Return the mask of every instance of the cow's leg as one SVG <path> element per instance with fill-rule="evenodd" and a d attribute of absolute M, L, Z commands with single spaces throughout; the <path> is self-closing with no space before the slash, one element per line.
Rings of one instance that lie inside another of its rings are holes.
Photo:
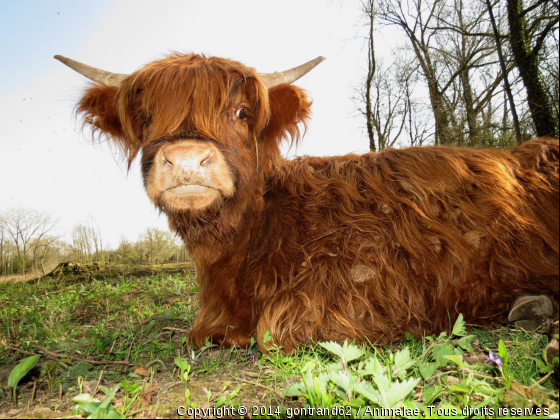
<path fill-rule="evenodd" d="M 313 311 L 314 306 L 311 301 L 304 293 L 286 292 L 279 292 L 268 303 L 261 314 L 257 324 L 257 340 L 259 347 L 263 352 L 267 352 L 271 349 L 278 348 L 285 354 L 289 353 L 299 344 L 305 344 L 316 338 L 313 335 L 313 325 L 317 324 Z"/>
<path fill-rule="evenodd" d="M 220 306 L 205 304 L 200 309 L 196 316 L 194 324 L 190 334 L 191 339 L 198 348 L 204 346 L 207 340 L 215 344 L 227 347 L 235 346 L 246 347 L 250 346 L 251 335 L 254 334 L 254 327 L 251 321 L 251 315 L 247 308 L 235 308 L 238 310 L 233 310 L 225 305 Z"/>
<path fill-rule="evenodd" d="M 190 333 L 190 337 L 196 347 L 203 347 L 207 341 L 220 346 L 229 347 L 235 346 L 243 348 L 250 346 L 251 336 L 250 332 L 231 324 L 225 325 L 213 325 L 209 328 L 204 325 L 204 321 L 197 319 Z"/>

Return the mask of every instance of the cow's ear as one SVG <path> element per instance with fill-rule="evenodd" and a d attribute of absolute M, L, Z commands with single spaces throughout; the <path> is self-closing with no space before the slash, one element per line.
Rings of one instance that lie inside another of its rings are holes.
<path fill-rule="evenodd" d="M 95 134 L 104 134 L 111 137 L 122 137 L 123 133 L 122 126 L 118 114 L 117 105 L 115 99 L 118 88 L 96 84 L 92 84 L 87 89 L 78 104 L 77 109 L 77 113 L 82 114 L 84 125 L 91 125 Z"/>
<path fill-rule="evenodd" d="M 98 137 L 104 136 L 112 141 L 122 152 L 130 164 L 138 152 L 138 147 L 135 147 L 134 142 L 129 141 L 121 122 L 119 115 L 117 100 L 117 87 L 108 86 L 96 84 L 91 84 L 86 90 L 78 104 L 76 110 L 77 113 L 82 115 L 84 126 L 88 125 L 92 127 L 93 134 Z"/>
<path fill-rule="evenodd" d="M 297 143 L 305 132 L 306 127 L 306 123 L 310 116 L 311 101 L 304 90 L 296 86 L 284 84 L 271 88 L 269 92 L 270 120 L 264 130 L 264 138 L 279 141 L 284 139 L 289 141 Z"/>

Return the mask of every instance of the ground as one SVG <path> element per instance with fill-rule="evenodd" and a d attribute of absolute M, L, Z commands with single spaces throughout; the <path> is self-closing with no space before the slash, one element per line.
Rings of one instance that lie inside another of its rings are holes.
<path fill-rule="evenodd" d="M 0 418 L 80 418 L 94 411 L 92 418 L 161 418 L 194 417 L 195 411 L 201 417 L 318 417 L 330 418 L 334 412 L 301 411 L 305 409 L 331 409 L 341 407 L 334 417 L 373 417 L 372 408 L 417 409 L 419 414 L 408 417 L 447 417 L 454 408 L 459 416 L 469 407 L 480 411 L 478 416 L 491 418 L 507 414 L 497 411 L 505 407 L 530 411 L 521 414 L 558 413 L 558 364 L 547 362 L 541 357 L 549 336 L 508 326 L 498 326 L 492 330 L 470 327 L 460 320 L 450 332 L 418 340 L 411 336 L 406 342 L 382 347 L 370 344 L 324 343 L 286 355 L 272 346 L 267 354 L 262 354 L 255 345 L 248 349 L 220 349 L 209 345 L 201 349 L 191 348 L 188 336 L 198 305 L 196 294 L 198 288 L 192 267 L 188 264 L 134 267 L 99 264 L 82 265 L 70 264 L 59 267 L 48 276 L 32 279 L 0 280 Z M 16 403 L 8 383 L 16 381 Z"/>

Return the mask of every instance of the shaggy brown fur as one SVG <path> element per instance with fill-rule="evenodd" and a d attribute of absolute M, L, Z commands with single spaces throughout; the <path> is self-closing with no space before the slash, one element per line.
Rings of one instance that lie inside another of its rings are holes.
<path fill-rule="evenodd" d="M 348 338 L 383 343 L 401 339 L 407 330 L 418 336 L 446 330 L 460 312 L 469 323 L 486 325 L 504 320 L 515 297 L 528 293 L 559 294 L 558 140 L 546 138 L 528 142 L 512 151 L 427 147 L 327 158 L 306 157 L 287 162 L 280 154 L 279 143 L 284 139 L 299 140 L 299 125 L 309 117 L 311 103 L 302 89 L 284 84 L 267 91 L 255 71 L 231 60 L 176 54 L 148 65 L 127 78 L 118 89 L 93 84 L 85 94 L 77 108 L 95 128 L 116 141 L 131 162 L 141 149 L 143 171 L 148 192 L 163 168 L 157 154 L 161 147 L 209 141 L 224 157 L 236 190 L 232 197 L 224 196 L 205 209 L 169 209 L 163 201 L 153 200 L 168 216 L 171 228 L 183 238 L 196 264 L 202 304 L 190 336 L 199 347 L 208 337 L 220 344 L 245 346 L 256 332 L 261 348 L 263 333 L 270 331 L 276 343 L 288 351 L 299 343 Z M 238 120 L 234 111 L 241 105 L 248 109 L 248 120 Z"/>

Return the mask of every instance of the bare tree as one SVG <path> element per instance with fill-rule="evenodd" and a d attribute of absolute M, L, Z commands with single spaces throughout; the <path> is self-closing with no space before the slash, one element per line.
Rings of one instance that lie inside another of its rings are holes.
<path fill-rule="evenodd" d="M 115 252 L 121 262 L 135 262 L 134 253 L 134 244 L 127 240 L 127 237 L 121 236 L 118 248 Z"/>
<path fill-rule="evenodd" d="M 553 111 L 555 120 L 559 122 L 560 110 L 560 96 L 559 73 L 560 60 L 559 53 L 560 52 L 559 43 L 557 37 L 557 33 L 551 32 L 547 42 L 544 45 L 542 55 L 543 59 L 540 68 L 543 79 L 544 86 Z"/>
<path fill-rule="evenodd" d="M 139 237 L 137 243 L 132 243 L 122 236 L 117 250 L 103 250 L 103 242 L 98 224 L 92 216 L 87 222 L 74 225 L 72 232 L 72 245 L 68 244 L 52 233 L 57 222 L 50 214 L 27 209 L 16 208 L 0 212 L 0 275 L 23 274 L 32 270 L 41 271 L 44 275 L 48 266 L 66 260 L 86 262 L 101 261 L 105 256 L 126 264 L 178 262 L 190 260 L 189 256 L 182 242 L 169 232 L 151 228 L 146 229 Z"/>
<path fill-rule="evenodd" d="M 0 275 L 4 274 L 5 270 L 5 265 L 4 267 L 5 261 L 5 247 L 6 242 L 7 230 L 6 224 L 1 213 L 0 214 Z"/>
<path fill-rule="evenodd" d="M 399 144 L 402 146 L 406 145 L 413 146 L 421 146 L 429 142 L 432 137 L 433 125 L 431 116 L 427 110 L 428 106 L 420 100 L 414 97 L 415 82 L 412 79 L 416 73 L 415 69 L 410 68 L 407 73 L 412 77 L 405 78 L 401 82 L 404 90 L 407 112 L 405 116 L 406 121 L 405 128 L 407 135 L 408 144 Z"/>
<path fill-rule="evenodd" d="M 72 234 L 72 242 L 73 248 L 77 256 L 76 258 L 81 261 L 91 262 L 92 258 L 92 245 L 90 239 L 89 230 L 88 226 L 80 223 L 73 227 Z"/>
<path fill-rule="evenodd" d="M 501 42 L 502 37 L 499 31 L 493 11 L 493 7 L 490 0 L 485 0 L 489 16 L 493 31 L 499 61 L 503 74 L 505 75 L 504 80 L 504 87 L 507 98 L 510 105 L 510 110 L 512 114 L 515 134 L 517 144 L 521 144 L 522 140 L 518 117 L 513 95 L 507 75 L 507 65 L 503 53 L 502 40 Z M 507 109 L 504 102 L 504 126 L 507 119 Z"/>
<path fill-rule="evenodd" d="M 452 143 L 451 117 L 449 106 L 449 102 L 445 96 L 445 91 L 450 87 L 458 73 L 453 75 L 442 87 L 440 77 L 441 67 L 434 61 L 433 52 L 435 45 L 434 31 L 430 28 L 437 25 L 436 16 L 443 13 L 444 0 L 436 0 L 430 3 L 424 3 L 420 0 L 379 0 L 378 7 L 378 15 L 385 24 L 396 25 L 402 29 L 409 41 L 424 77 L 428 88 L 428 92 L 435 121 L 435 131 L 434 140 L 435 144 L 443 144 Z"/>
<path fill-rule="evenodd" d="M 496 46 L 492 39 L 485 15 L 487 11 L 481 3 L 466 2 L 462 0 L 454 0 L 446 4 L 447 14 L 437 16 L 437 25 L 433 28 L 437 44 L 437 52 L 446 70 L 443 74 L 447 76 L 451 82 L 448 96 L 454 97 L 449 102 L 453 104 L 452 120 L 456 144 L 470 146 L 485 143 L 481 137 L 491 122 L 487 117 L 493 114 L 492 98 L 501 85 L 503 79 L 507 77 L 509 70 L 506 65 L 502 70 L 495 64 L 496 54 Z"/>
<path fill-rule="evenodd" d="M 13 268 L 21 274 L 25 274 L 29 266 L 29 260 L 31 257 L 32 268 L 35 262 L 36 248 L 33 244 L 38 243 L 45 238 L 48 233 L 54 228 L 58 221 L 54 219 L 52 215 L 48 213 L 43 213 L 32 210 L 21 208 L 11 208 L 6 211 L 0 216 L 4 230 L 15 246 L 17 257 L 13 264 Z"/>
<path fill-rule="evenodd" d="M 141 234 L 136 245 L 137 248 L 141 257 L 141 262 L 154 263 L 163 263 L 174 256 L 176 246 L 174 237 L 170 232 L 164 231 L 154 228 L 147 228 L 145 232 Z"/>
<path fill-rule="evenodd" d="M 558 137 L 558 121 L 554 118 L 554 114 L 549 97 L 543 84 L 541 72 L 539 66 L 541 59 L 541 52 L 550 33 L 558 29 L 559 18 L 558 11 L 558 2 L 550 0 L 535 0 L 528 7 L 524 8 L 522 0 L 507 0 L 507 8 L 510 31 L 510 42 L 513 54 L 527 93 L 528 103 L 538 136 L 544 136 L 549 135 Z"/>
<path fill-rule="evenodd" d="M 368 82 L 357 89 L 357 96 L 353 98 L 358 104 L 358 109 L 366 118 L 368 129 L 368 134 L 373 130 L 370 140 L 370 151 L 379 151 L 394 145 L 405 130 L 410 103 L 407 97 L 407 88 L 410 88 L 411 75 L 403 72 L 403 67 L 394 62 L 387 66 L 380 60 L 376 65 L 379 71 Z M 400 69 L 395 72 L 395 68 Z"/>
<path fill-rule="evenodd" d="M 33 251 L 33 266 L 35 270 L 38 266 L 44 276 L 45 274 L 45 264 L 58 263 L 59 258 L 66 244 L 60 240 L 60 236 L 48 236 L 46 235 L 41 238 L 34 239 L 31 244 Z"/>
<path fill-rule="evenodd" d="M 475 3 L 462 0 L 370 0 L 360 4 L 369 24 L 373 26 L 373 15 L 381 28 L 389 26 L 396 28 L 405 36 L 405 44 L 413 57 L 412 66 L 418 69 L 419 79 L 414 80 L 399 66 L 389 66 L 381 72 L 382 59 L 368 52 L 368 76 L 358 99 L 363 106 L 360 110 L 366 117 L 372 150 L 391 144 L 386 134 L 391 127 L 394 134 L 400 133 L 401 114 L 407 118 L 402 131 L 408 133 L 408 144 L 420 144 L 414 133 L 421 134 L 422 142 L 433 135 L 433 144 L 452 144 L 470 146 L 504 146 L 512 144 L 511 130 L 515 131 L 517 144 L 533 135 L 525 117 L 529 109 L 533 116 L 533 109 L 525 104 L 523 84 L 507 40 L 509 36 L 507 23 L 504 18 L 506 9 L 496 0 L 481 0 Z M 558 64 L 558 43 L 550 27 L 557 28 L 558 17 L 549 10 L 550 0 L 527 0 L 533 2 L 523 13 L 546 10 L 547 17 L 532 20 L 527 30 L 536 46 L 541 44 L 541 52 L 546 50 L 553 59 L 546 59 L 546 78 L 540 77 L 535 79 L 548 81 L 543 86 L 548 96 L 553 116 L 558 116 L 557 72 Z M 426 122 L 425 115 L 417 115 L 418 109 L 413 109 L 414 103 L 422 103 L 422 95 L 429 99 L 433 123 L 418 125 L 419 121 Z M 407 48 L 393 49 L 397 56 L 394 60 L 400 64 Z M 370 25 L 368 43 L 369 49 L 373 52 L 372 29 Z M 376 69 L 377 74 L 371 74 L 371 68 Z M 497 7 L 498 15 L 492 14 Z M 376 59 L 372 68 L 372 57 Z M 402 73 L 396 78 L 395 72 Z"/>
<path fill-rule="evenodd" d="M 374 42 L 374 28 L 377 0 L 360 0 L 361 10 L 366 20 L 366 25 L 368 33 L 366 37 L 367 53 L 367 69 L 364 81 L 356 90 L 356 95 L 353 99 L 357 104 L 357 109 L 365 118 L 370 150 L 374 152 L 403 143 L 400 139 L 403 133 L 407 133 L 412 144 L 421 144 L 430 136 L 424 124 L 418 124 L 418 120 L 412 121 L 411 110 L 417 111 L 416 106 L 419 102 L 411 97 L 418 79 L 415 75 L 418 69 L 418 64 L 412 61 L 404 50 L 384 59 L 378 60 L 375 53 Z"/>
<path fill-rule="evenodd" d="M 103 243 L 101 233 L 98 225 L 94 218 L 91 215 L 89 219 L 86 223 L 79 223 L 74 226 L 72 234 L 73 247 L 78 259 L 85 262 L 100 261 L 103 257 Z"/>
<path fill-rule="evenodd" d="M 365 84 L 365 89 L 362 90 L 361 99 L 365 106 L 365 111 L 362 112 L 366 119 L 366 125 L 368 134 L 370 151 L 374 152 L 378 150 L 378 149 L 375 143 L 374 130 L 375 123 L 374 122 L 372 104 L 372 84 L 376 69 L 376 62 L 374 44 L 374 21 L 375 17 L 374 8 L 374 0 L 362 0 L 361 3 L 362 11 L 368 20 L 367 24 L 369 28 L 367 40 L 368 55 L 367 68 L 367 74 Z"/>

